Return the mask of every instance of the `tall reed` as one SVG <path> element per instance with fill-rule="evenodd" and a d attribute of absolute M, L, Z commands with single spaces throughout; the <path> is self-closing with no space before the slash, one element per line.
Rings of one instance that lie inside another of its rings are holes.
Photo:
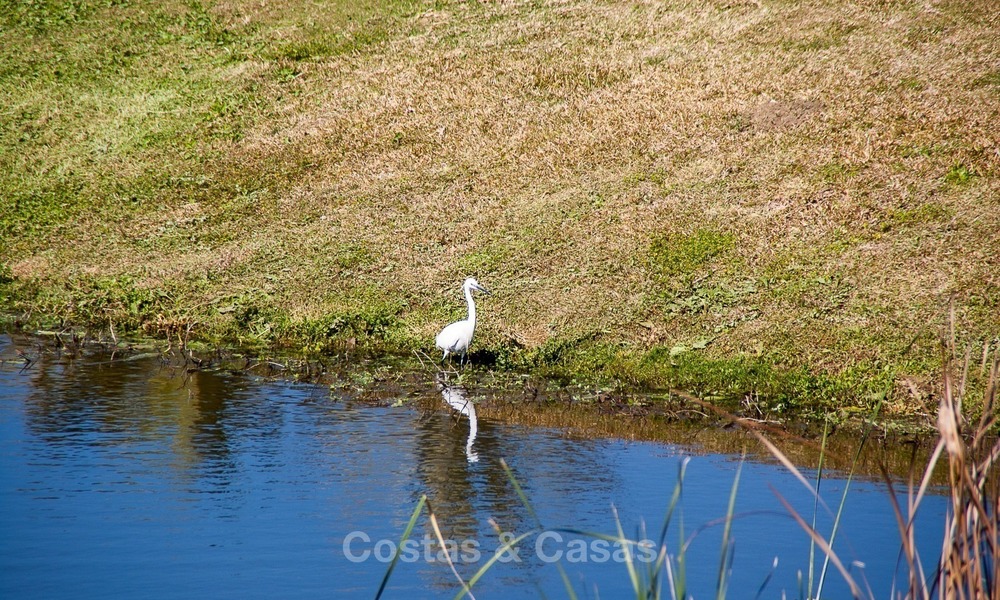
<path fill-rule="evenodd" d="M 893 592 L 892 597 L 921 600 L 937 597 L 949 600 L 1000 599 L 1000 518 L 1000 482 L 995 467 L 1000 456 L 1000 441 L 994 433 L 997 388 L 1000 371 L 1000 349 L 992 362 L 977 422 L 970 425 L 963 406 L 968 385 L 971 352 L 966 353 L 960 377 L 955 375 L 954 344 L 953 340 L 943 344 L 942 388 L 937 415 L 938 442 L 921 475 L 919 487 L 915 486 L 913 473 L 908 482 L 905 509 L 899 505 L 893 481 L 885 467 L 881 467 L 901 538 L 901 554 L 906 562 L 907 581 L 903 589 Z M 917 548 L 914 527 L 916 515 L 942 457 L 948 462 L 940 468 L 947 468 L 950 502 L 944 526 L 942 550 L 936 566 L 927 570 Z M 863 591 L 843 567 L 833 548 L 832 539 L 826 540 L 779 496 L 786 509 L 841 572 L 856 598 L 874 597 L 870 589 Z M 760 433 L 754 431 L 765 447 L 804 483 L 804 478 L 779 449 Z"/>
<path fill-rule="evenodd" d="M 949 518 L 945 525 L 942 553 L 935 577 L 929 586 L 915 586 L 910 589 L 911 597 L 927 597 L 936 589 L 940 597 L 948 599 L 1000 598 L 1000 562 L 998 513 L 1000 509 L 1000 485 L 994 468 L 1000 455 L 1000 439 L 992 439 L 990 434 L 996 421 L 995 405 L 1000 357 L 993 361 L 983 401 L 981 418 L 971 428 L 963 413 L 970 356 L 967 352 L 960 379 L 955 381 L 950 364 L 946 364 L 937 422 L 940 438 L 934 456 L 935 461 L 944 453 L 947 457 L 950 495 Z M 935 465 L 930 464 L 925 474 L 925 480 Z M 913 538 L 903 537 L 909 544 Z"/>

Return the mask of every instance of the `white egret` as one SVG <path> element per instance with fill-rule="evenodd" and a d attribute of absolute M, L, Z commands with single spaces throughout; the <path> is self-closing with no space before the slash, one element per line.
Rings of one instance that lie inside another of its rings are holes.
<path fill-rule="evenodd" d="M 448 324 L 435 338 L 436 346 L 443 351 L 442 362 L 446 359 L 449 354 L 461 354 L 460 364 L 464 364 L 473 336 L 476 324 L 476 308 L 471 291 L 476 290 L 487 294 L 491 293 L 474 279 L 470 277 L 465 280 L 462 287 L 468 306 L 468 315 L 467 319 Z"/>

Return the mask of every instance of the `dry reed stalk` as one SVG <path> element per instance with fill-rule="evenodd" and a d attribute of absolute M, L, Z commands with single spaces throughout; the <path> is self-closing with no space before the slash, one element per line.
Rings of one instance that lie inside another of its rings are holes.
<path fill-rule="evenodd" d="M 923 472 L 919 486 L 915 487 L 912 475 L 908 486 L 906 515 L 897 500 L 889 470 L 882 469 L 897 522 L 908 571 L 908 589 L 897 597 L 911 599 L 937 597 L 948 600 L 1000 599 L 1000 479 L 994 469 L 1000 457 L 1000 441 L 993 431 L 996 423 L 995 406 L 1000 376 L 1000 350 L 993 357 L 981 408 L 982 414 L 972 431 L 962 412 L 967 386 L 971 351 L 966 353 L 960 377 L 957 381 L 952 371 L 955 354 L 954 313 L 952 308 L 946 336 L 942 341 L 943 359 L 942 391 L 937 422 L 939 437 L 936 448 Z M 946 516 L 941 555 L 934 576 L 926 575 L 916 546 L 914 529 L 915 517 L 927 490 L 932 475 L 942 456 L 947 456 L 949 479 L 950 505 Z M 839 568 L 839 561 L 831 545 L 815 531 L 779 495 L 779 498 L 795 519 Z M 779 449 L 758 432 L 753 431 L 770 452 L 804 483 L 804 478 Z M 856 597 L 860 597 L 860 591 L 845 571 L 840 569 Z"/>
<path fill-rule="evenodd" d="M 947 599 L 999 598 L 1000 554 L 998 550 L 998 511 L 1000 507 L 1000 490 L 993 468 L 1000 453 L 1000 439 L 989 446 L 990 432 L 995 421 L 993 411 L 1000 358 L 994 358 L 982 406 L 983 413 L 974 431 L 963 434 L 962 409 L 969 363 L 967 354 L 960 381 L 956 384 L 951 370 L 950 357 L 945 356 L 942 397 L 939 408 L 938 427 L 942 442 L 947 450 L 951 501 L 936 583 L 940 597 Z M 927 466 L 928 471 L 934 468 L 936 460 Z"/>

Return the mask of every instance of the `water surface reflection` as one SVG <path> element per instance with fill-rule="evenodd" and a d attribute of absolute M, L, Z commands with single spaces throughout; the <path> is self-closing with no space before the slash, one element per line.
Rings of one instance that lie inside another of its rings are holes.
<path fill-rule="evenodd" d="M 479 462 L 479 456 L 473 449 L 478 430 L 478 420 L 474 405 L 468 397 L 468 391 L 463 387 L 456 384 L 448 384 L 446 379 L 440 375 L 437 379 L 445 403 L 460 415 L 466 416 L 468 420 L 469 432 L 465 447 L 466 456 L 469 463 Z"/>
<path fill-rule="evenodd" d="M 0 336 L 0 505 L 0 597 L 289 597 L 372 596 L 386 568 L 378 553 L 397 541 L 419 496 L 427 494 L 447 540 L 475 542 L 480 558 L 455 565 L 463 577 L 470 578 L 500 544 L 504 533 L 522 532 L 535 525 L 498 463 L 502 458 L 512 467 L 543 524 L 614 532 L 613 505 L 630 535 L 659 527 L 682 460 L 690 456 L 682 514 L 687 534 L 724 514 L 738 457 L 695 453 L 689 446 L 570 435 L 565 429 L 513 425 L 483 415 L 497 413 L 499 401 L 488 389 L 463 387 L 431 375 L 373 404 L 346 388 L 272 381 L 229 371 L 196 369 L 152 355 L 137 358 L 35 351 L 26 369 L 15 351 L 31 343 Z M 780 557 L 768 597 L 797 592 L 797 571 L 806 568 L 808 541 L 776 503 L 771 485 L 809 515 L 812 502 L 793 478 L 771 464 L 748 462 L 739 491 L 735 565 L 731 590 L 755 589 Z M 873 482 L 860 482 L 850 497 L 841 550 L 847 560 L 860 560 L 877 595 L 885 596 L 891 581 L 899 542 L 883 488 Z M 477 597 L 565 597 L 558 572 L 529 546 L 513 561 L 496 566 L 477 586 Z M 437 557 L 430 526 L 424 518 L 412 535 L 421 549 L 417 560 L 401 562 L 393 575 L 390 597 L 434 597 L 457 590 L 453 574 Z M 583 595 L 613 597 L 629 591 L 625 567 L 612 561 L 565 562 L 575 588 Z M 697 534 L 689 549 L 688 576 L 695 597 L 712 595 L 721 532 L 712 527 Z M 926 505 L 918 535 L 936 534 L 945 503 L 937 497 Z M 844 481 L 824 481 L 824 495 L 834 504 Z M 568 539 L 544 547 L 549 554 L 567 550 Z M 924 547 L 940 546 L 931 535 Z M 833 585 L 834 597 L 846 589 Z"/>

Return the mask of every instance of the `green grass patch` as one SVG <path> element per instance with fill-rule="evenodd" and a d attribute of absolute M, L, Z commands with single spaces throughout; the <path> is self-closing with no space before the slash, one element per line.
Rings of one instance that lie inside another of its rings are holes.
<path fill-rule="evenodd" d="M 717 276 L 710 268 L 713 264 L 721 263 L 734 246 L 734 238 L 731 234 L 708 228 L 700 228 L 689 234 L 659 236 L 649 246 L 647 258 L 650 272 L 656 286 L 647 296 L 668 315 L 697 314 L 729 306 L 743 300 L 757 291 L 752 281 L 729 281 L 723 276 Z"/>
<path fill-rule="evenodd" d="M 639 354 L 629 346 L 607 343 L 594 336 L 581 335 L 551 341 L 535 349 L 489 347 L 479 351 L 474 360 L 495 360 L 501 367 L 533 370 L 566 384 L 645 390 L 677 389 L 692 393 L 732 413 L 761 418 L 784 420 L 791 418 L 841 421 L 866 411 L 893 389 L 898 373 L 895 367 L 885 364 L 860 362 L 834 373 L 795 364 L 778 354 L 769 353 L 759 356 L 718 357 L 707 351 L 712 338 L 699 338 L 686 345 L 657 346 Z"/>
<path fill-rule="evenodd" d="M 832 184 L 842 183 L 857 174 L 859 170 L 858 167 L 844 163 L 840 161 L 832 161 L 823 165 L 819 170 L 819 176 L 825 183 Z"/>
<path fill-rule="evenodd" d="M 850 34 L 858 28 L 854 25 L 837 22 L 832 22 L 817 28 L 813 28 L 804 32 L 798 32 L 794 38 L 783 40 L 781 46 L 787 50 L 807 52 L 815 52 L 827 50 L 844 44 Z"/>
<path fill-rule="evenodd" d="M 58 288 L 42 286 L 37 282 L 24 281 L 14 278 L 0 285 L 13 300 L 9 308 L 35 317 L 30 323 L 40 327 L 59 327 L 71 324 L 88 324 L 100 329 L 114 328 L 117 333 L 128 334 L 162 333 L 155 330 L 156 324 L 172 318 L 181 310 L 167 291 L 163 289 L 153 289 L 139 285 L 132 277 L 125 275 L 117 277 L 81 276 Z"/>
<path fill-rule="evenodd" d="M 880 225 L 881 231 L 888 231 L 897 227 L 917 226 L 931 223 L 947 221 L 953 217 L 954 211 L 936 202 L 928 202 L 911 209 L 900 208 L 890 210 Z"/>
<path fill-rule="evenodd" d="M 961 163 L 957 163 L 952 166 L 944 176 L 944 181 L 946 184 L 959 186 L 967 184 L 973 180 L 978 175 L 974 168 Z"/>
<path fill-rule="evenodd" d="M 659 236 L 650 243 L 648 253 L 650 267 L 659 278 L 666 278 L 691 274 L 700 269 L 733 247 L 734 238 L 731 234 L 707 228 L 700 228 L 689 234 Z"/>
<path fill-rule="evenodd" d="M 894 373 L 869 366 L 856 366 L 837 374 L 817 372 L 807 367 L 784 367 L 776 365 L 772 357 L 709 358 L 697 352 L 672 353 L 669 347 L 651 349 L 643 359 L 642 368 L 671 387 L 692 392 L 737 413 L 764 418 L 784 418 L 791 415 L 810 418 L 843 417 L 841 411 L 847 407 L 866 409 L 879 395 L 892 389 Z"/>
<path fill-rule="evenodd" d="M 1000 87 L 1000 70 L 995 70 L 986 73 L 972 81 L 971 85 L 973 88 L 984 87 Z"/>
<path fill-rule="evenodd" d="M 372 351 L 385 350 L 400 352 L 413 346 L 412 337 L 402 317 L 408 305 L 403 300 L 388 298 L 378 289 L 360 288 L 347 296 L 328 297 L 321 303 L 326 309 L 318 316 L 293 316 L 278 298 L 267 293 L 250 292 L 216 302 L 214 313 L 223 318 L 210 321 L 208 333 L 219 340 L 237 339 L 241 346 L 261 349 L 276 346 L 297 348 L 308 354 L 323 354 L 358 345 Z"/>
<path fill-rule="evenodd" d="M 504 268 L 504 263 L 509 259 L 510 251 L 508 247 L 500 245 L 491 245 L 480 250 L 471 252 L 462 256 L 458 261 L 459 271 L 463 273 L 478 274 L 477 276 L 482 277 L 487 274 L 502 272 Z"/>
<path fill-rule="evenodd" d="M 757 293 L 758 289 L 755 282 L 748 280 L 736 282 L 703 280 L 694 283 L 686 289 L 669 295 L 665 300 L 663 307 L 665 313 L 673 315 L 690 314 L 697 314 L 720 309 L 738 304 L 746 305 L 747 299 Z"/>
<path fill-rule="evenodd" d="M 375 259 L 370 249 L 358 243 L 341 243 L 335 247 L 329 257 L 330 262 L 336 265 L 342 269 L 341 276 L 349 276 L 359 269 L 362 269 L 374 263 Z"/>

